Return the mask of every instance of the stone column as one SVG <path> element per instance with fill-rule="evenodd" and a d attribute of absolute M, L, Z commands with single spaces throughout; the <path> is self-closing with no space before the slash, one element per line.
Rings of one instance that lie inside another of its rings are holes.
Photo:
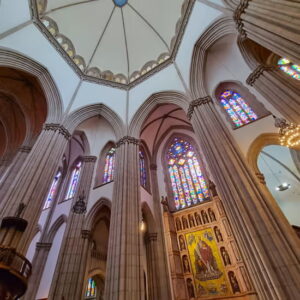
<path fill-rule="evenodd" d="M 94 166 L 97 158 L 94 156 L 85 156 L 82 160 L 82 164 L 79 185 L 72 201 L 72 209 L 69 215 L 57 263 L 48 299 L 50 300 L 63 299 L 81 300 L 84 287 L 85 271 L 88 251 L 89 236 L 89 232 L 83 230 L 86 209 L 93 176 Z"/>
<path fill-rule="evenodd" d="M 143 282 L 141 258 L 141 234 L 140 229 L 141 215 L 140 192 L 139 161 L 139 140 L 133 137 L 125 136 L 117 142 L 116 149 L 116 161 L 113 197 L 112 203 L 107 265 L 104 300 L 141 300 L 143 292 Z"/>
<path fill-rule="evenodd" d="M 24 296 L 24 300 L 30 300 L 35 299 L 37 291 L 38 291 L 40 281 L 47 261 L 48 255 L 52 245 L 52 243 L 48 243 L 38 242 L 36 245 L 36 250 L 33 258 L 32 269 L 33 267 L 33 272 L 30 278 L 29 285 L 28 283 L 28 288 Z"/>
<path fill-rule="evenodd" d="M 299 31 L 300 23 L 300 5 L 299 1 L 287 0 L 241 0 L 234 13 L 234 18 L 236 22 L 238 30 L 243 36 L 246 36 L 266 48 L 279 55 L 288 58 L 295 63 L 300 63 L 300 49 L 299 51 L 300 39 Z"/>
<path fill-rule="evenodd" d="M 171 290 L 169 277 L 167 257 L 164 237 L 163 224 L 163 219 L 161 206 L 161 202 L 158 188 L 157 169 L 157 165 L 152 163 L 150 165 L 152 193 L 153 199 L 154 216 L 157 226 L 156 225 L 157 235 L 157 258 L 158 270 L 156 276 L 159 279 L 157 287 L 159 291 L 156 299 L 158 300 L 171 299 Z"/>
<path fill-rule="evenodd" d="M 19 148 L 19 149 L 10 165 L 6 169 L 1 177 L 0 182 L 0 203 L 3 198 L 5 194 L 13 182 L 18 173 L 32 148 L 27 146 L 23 146 Z"/>
<path fill-rule="evenodd" d="M 58 124 L 45 124 L 44 128 L 26 159 L 5 195 L 0 205 L 0 217 L 10 216 L 15 215 L 17 208 L 21 202 L 26 204 L 21 216 L 28 221 L 28 225 L 22 237 L 18 251 L 24 254 L 33 236 L 44 201 L 68 141 L 71 137 L 70 133 L 62 126 Z"/>
<path fill-rule="evenodd" d="M 248 76 L 246 83 L 254 87 L 283 115 L 283 117 L 289 121 L 296 123 L 300 123 L 300 89 L 291 83 L 293 79 L 288 78 L 288 75 L 282 74 L 282 72 L 279 68 L 260 65 Z"/>
<path fill-rule="evenodd" d="M 191 121 L 212 176 L 222 199 L 229 220 L 231 224 L 258 294 L 260 299 L 298 299 L 300 294 L 299 242 L 287 221 L 279 212 L 279 207 L 271 205 L 272 201 L 269 194 L 264 191 L 263 187 L 252 173 L 227 128 L 218 114 L 212 102 L 211 97 L 207 96 L 191 102 L 188 114 Z"/>

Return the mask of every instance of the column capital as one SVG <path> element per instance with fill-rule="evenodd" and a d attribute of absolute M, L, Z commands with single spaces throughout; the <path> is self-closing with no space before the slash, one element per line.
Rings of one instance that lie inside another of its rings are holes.
<path fill-rule="evenodd" d="M 120 147 L 122 145 L 128 143 L 126 144 L 131 144 L 140 145 L 140 140 L 136 138 L 129 136 L 125 136 L 121 138 L 116 144 L 116 148 Z"/>
<path fill-rule="evenodd" d="M 32 147 L 26 146 L 21 146 L 19 149 L 20 152 L 29 153 L 31 151 Z"/>
<path fill-rule="evenodd" d="M 43 129 L 46 131 L 59 131 L 59 133 L 63 135 L 67 140 L 70 140 L 72 135 L 70 133 L 64 126 L 59 124 L 53 123 L 46 123 L 45 125 L 44 123 Z"/>
<path fill-rule="evenodd" d="M 82 159 L 83 162 L 96 162 L 97 158 L 96 156 L 83 156 Z"/>
<path fill-rule="evenodd" d="M 91 236 L 91 231 L 89 230 L 82 230 L 81 233 L 81 237 L 84 239 L 89 239 Z"/>
<path fill-rule="evenodd" d="M 245 11 L 249 4 L 250 0 L 240 0 L 240 2 L 236 9 L 235 10 L 233 16 L 234 21 L 235 21 L 237 29 L 241 36 L 244 38 L 246 37 L 246 32 L 243 27 L 244 27 L 242 18 L 241 17 L 242 14 L 246 12 Z"/>
<path fill-rule="evenodd" d="M 156 233 L 147 233 L 145 236 L 146 242 L 148 242 L 148 243 L 152 241 L 157 241 L 157 238 L 158 234 Z"/>
<path fill-rule="evenodd" d="M 190 103 L 187 114 L 188 119 L 191 120 L 195 107 L 212 102 L 212 100 L 211 96 L 206 96 L 194 100 L 190 102 Z"/>
<path fill-rule="evenodd" d="M 271 66 L 267 66 L 262 64 L 260 65 L 258 65 L 248 77 L 246 81 L 247 84 L 251 86 L 253 86 L 257 78 L 258 79 L 263 73 L 263 72 L 274 69 L 275 68 Z"/>
<path fill-rule="evenodd" d="M 151 163 L 150 166 L 150 170 L 157 170 L 157 164 L 153 163 Z"/>
<path fill-rule="evenodd" d="M 49 251 L 52 245 L 52 243 L 38 242 L 36 244 L 36 248 L 37 250 L 44 249 Z"/>
<path fill-rule="evenodd" d="M 260 173 L 261 172 L 256 172 L 255 175 L 256 175 L 258 179 L 261 184 L 266 185 L 265 177 L 264 174 Z"/>

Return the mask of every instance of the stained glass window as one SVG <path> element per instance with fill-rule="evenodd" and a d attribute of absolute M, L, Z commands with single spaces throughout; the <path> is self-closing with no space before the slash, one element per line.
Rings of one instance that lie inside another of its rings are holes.
<path fill-rule="evenodd" d="M 73 198 L 75 194 L 78 184 L 80 175 L 81 167 L 82 163 L 80 161 L 75 167 L 72 173 L 71 178 L 69 185 L 67 194 L 65 200 L 67 200 Z"/>
<path fill-rule="evenodd" d="M 181 209 L 203 201 L 209 198 L 209 194 L 208 189 L 205 181 L 193 146 L 188 142 L 182 138 L 176 137 L 170 146 L 167 153 L 168 167 L 174 198 L 176 210 Z"/>
<path fill-rule="evenodd" d="M 293 78 L 297 80 L 300 80 L 300 65 L 293 64 L 291 61 L 285 58 L 280 58 L 278 62 L 278 66 L 279 66 L 281 70 Z"/>
<path fill-rule="evenodd" d="M 56 175 L 53 180 L 48 194 L 44 205 L 43 209 L 45 209 L 49 208 L 56 194 L 57 189 L 59 181 L 61 176 L 61 172 L 59 171 Z"/>
<path fill-rule="evenodd" d="M 115 156 L 115 149 L 113 146 L 106 154 L 104 171 L 103 178 L 103 183 L 107 183 L 112 181 L 113 179 L 114 174 Z"/>
<path fill-rule="evenodd" d="M 140 173 L 140 179 L 141 185 L 145 188 L 146 188 L 147 180 L 146 166 L 145 161 L 145 157 L 143 151 L 140 151 L 139 153 L 139 157 Z"/>
<path fill-rule="evenodd" d="M 89 299 L 92 298 L 92 299 L 96 297 L 96 284 L 93 278 L 89 278 L 88 280 L 88 284 L 86 290 L 85 296 Z"/>
<path fill-rule="evenodd" d="M 241 126 L 257 119 L 258 118 L 257 116 L 252 109 L 241 96 L 239 93 L 229 90 L 225 90 L 220 96 L 220 102 L 232 120 L 236 127 L 240 127 Z"/>

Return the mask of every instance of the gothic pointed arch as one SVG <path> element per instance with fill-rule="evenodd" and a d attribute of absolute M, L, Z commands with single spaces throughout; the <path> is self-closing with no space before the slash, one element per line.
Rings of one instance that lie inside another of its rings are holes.
<path fill-rule="evenodd" d="M 46 98 L 47 106 L 47 114 L 46 123 L 60 123 L 62 119 L 63 107 L 63 103 L 58 89 L 51 75 L 46 68 L 41 65 L 37 62 L 23 55 L 18 53 L 11 50 L 0 48 L 0 66 L 10 67 L 15 69 L 20 70 L 36 77 L 41 85 Z"/>
<path fill-rule="evenodd" d="M 57 232 L 62 225 L 67 222 L 67 217 L 64 213 L 57 218 L 49 230 L 47 234 L 46 239 L 47 243 L 52 243 Z"/>

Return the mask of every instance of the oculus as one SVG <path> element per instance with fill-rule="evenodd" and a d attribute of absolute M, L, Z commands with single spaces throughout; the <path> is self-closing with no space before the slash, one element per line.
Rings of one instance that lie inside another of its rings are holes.
<path fill-rule="evenodd" d="M 128 0 L 113 0 L 114 4 L 119 7 L 123 7 L 126 3 L 127 5 Z"/>

